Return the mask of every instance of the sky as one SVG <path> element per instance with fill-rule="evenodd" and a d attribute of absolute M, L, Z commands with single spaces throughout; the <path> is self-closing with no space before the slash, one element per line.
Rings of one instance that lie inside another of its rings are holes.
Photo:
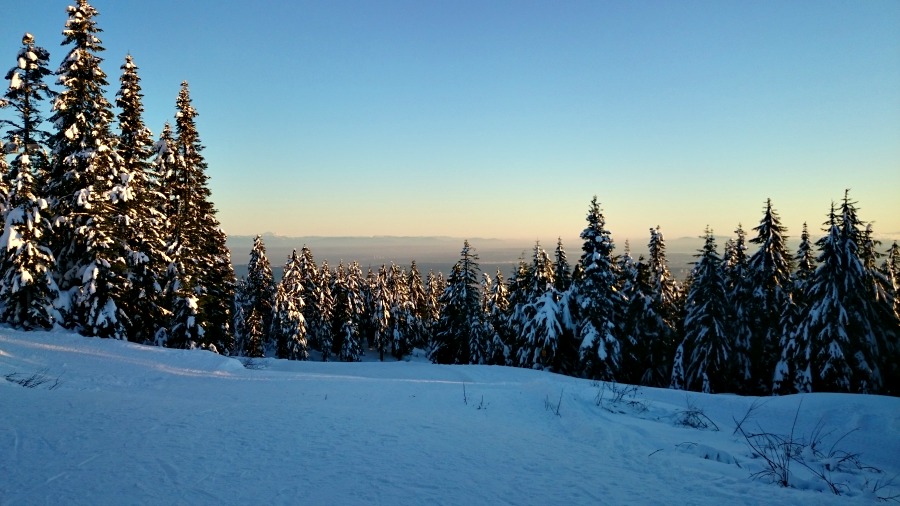
<path fill-rule="evenodd" d="M 817 233 L 831 205 L 849 188 L 863 218 L 881 238 L 900 238 L 900 4 L 895 1 L 510 1 L 265 1 L 95 0 L 111 99 L 118 87 L 119 68 L 129 52 L 140 69 L 148 125 L 157 135 L 172 117 L 181 80 L 190 82 L 214 202 L 226 233 L 243 235 L 267 232 L 288 236 L 436 236 L 539 239 L 551 245 L 557 236 L 577 239 L 592 197 L 597 194 L 614 239 L 647 241 L 649 227 L 659 225 L 667 237 L 699 236 L 708 225 L 718 235 L 730 235 L 740 222 L 748 231 L 759 222 L 766 199 L 771 198 L 791 236 L 797 237 L 804 221 Z M 13 66 L 23 32 L 30 31 L 50 53 L 54 69 L 69 49 L 60 46 L 69 0 L 5 1 L 0 19 L 0 69 Z"/>

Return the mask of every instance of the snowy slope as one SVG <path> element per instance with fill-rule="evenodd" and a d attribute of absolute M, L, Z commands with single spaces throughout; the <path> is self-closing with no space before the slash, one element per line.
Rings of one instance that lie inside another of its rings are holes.
<path fill-rule="evenodd" d="M 0 377 L 0 504 L 705 504 L 869 504 L 881 496 L 900 494 L 900 485 L 871 490 L 900 472 L 900 398 L 831 394 L 765 398 L 744 428 L 789 434 L 799 402 L 803 401 L 794 433 L 806 439 L 820 422 L 825 428 L 824 451 L 849 431 L 834 447 L 860 453 L 861 462 L 884 473 L 851 466 L 829 474 L 844 495 L 834 496 L 823 481 L 794 463 L 791 489 L 750 477 L 764 466 L 734 431 L 733 417 L 740 419 L 757 399 L 644 388 L 614 399 L 625 388 L 528 370 L 485 366 L 438 366 L 420 362 L 340 363 L 265 361 L 262 369 L 247 369 L 237 360 L 202 351 L 167 350 L 62 333 L 24 333 L 0 328 L 0 375 L 22 380 L 38 373 L 53 381 L 28 389 Z M 700 421 L 719 426 L 720 431 L 679 426 L 690 404 L 703 412 Z M 807 454 L 811 467 L 837 463 Z"/>

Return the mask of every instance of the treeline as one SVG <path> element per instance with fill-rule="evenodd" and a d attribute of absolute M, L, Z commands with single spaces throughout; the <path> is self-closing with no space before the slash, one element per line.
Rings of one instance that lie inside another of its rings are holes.
<path fill-rule="evenodd" d="M 812 245 L 805 223 L 798 250 L 793 255 L 785 249 L 786 230 L 769 200 L 752 239 L 740 226 L 719 255 L 712 230 L 708 230 L 689 278 L 682 285 L 668 271 L 664 237 L 658 227 L 650 230 L 647 256 L 633 257 L 627 242 L 622 255 L 614 255 L 615 246 L 596 198 L 590 204 L 580 260 L 571 266 L 560 240 L 552 256 L 538 243 L 529 262 L 522 260 L 508 282 L 499 270 L 492 276 L 479 270 L 477 254 L 467 241 L 448 279 L 430 272 L 424 281 L 414 261 L 408 271 L 394 264 L 363 274 L 358 263 L 317 266 L 308 247 L 288 259 L 281 282 L 274 281 L 262 238 L 255 238 L 246 279 L 239 282 L 235 325 L 239 337 L 238 354 L 306 360 L 313 349 L 325 359 L 358 360 L 365 349 L 399 358 L 416 348 L 425 349 L 433 362 L 452 364 L 494 364 L 543 369 L 569 375 L 659 387 L 761 395 L 819 391 L 896 394 L 900 378 L 900 353 L 897 284 L 900 277 L 900 250 L 896 242 L 882 255 L 870 227 L 858 218 L 855 204 L 846 193 L 840 204 L 829 212 L 822 238 Z"/>
<path fill-rule="evenodd" d="M 96 23 L 97 11 L 84 0 L 80 0 L 68 9 L 62 45 L 68 49 L 55 73 L 49 70 L 49 53 L 26 32 L 12 68 L 5 76 L 9 85 L 0 103 L 5 110 L 0 125 L 5 143 L 0 165 L 0 321 L 22 329 L 48 329 L 58 325 L 89 335 L 181 347 L 204 347 L 226 353 L 233 350 L 232 312 L 235 279 L 223 232 L 219 228 L 207 185 L 206 167 L 187 83 L 183 83 L 177 98 L 174 131 L 167 123 L 156 143 L 145 125 L 138 68 L 130 55 L 125 57 L 115 101 L 117 115 L 106 97 L 107 75 L 101 68 L 103 49 Z M 55 75 L 57 90 L 46 84 Z"/>

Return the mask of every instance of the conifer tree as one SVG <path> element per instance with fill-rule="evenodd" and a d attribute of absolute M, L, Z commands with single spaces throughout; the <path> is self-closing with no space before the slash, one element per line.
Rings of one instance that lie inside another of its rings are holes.
<path fill-rule="evenodd" d="M 857 216 L 855 205 L 846 192 L 838 214 L 833 207 L 829 217 L 827 234 L 817 242 L 819 250 L 818 267 L 804 294 L 807 305 L 802 309 L 801 320 L 792 337 L 794 343 L 790 369 L 796 371 L 792 391 L 882 392 L 885 386 L 884 379 L 885 357 L 890 357 L 891 342 L 896 342 L 895 326 L 878 318 L 873 318 L 878 303 L 865 266 L 860 257 L 859 248 L 863 242 L 862 223 Z"/>
<path fill-rule="evenodd" d="M 454 266 L 446 287 L 439 301 L 442 306 L 440 318 L 436 324 L 434 336 L 434 345 L 430 357 L 433 362 L 445 364 L 470 364 L 470 337 L 479 331 L 481 313 L 480 309 L 479 274 L 478 255 L 466 240 L 460 254 L 460 258 Z"/>
<path fill-rule="evenodd" d="M 302 262 L 295 249 L 285 265 L 282 278 L 276 290 L 272 328 L 271 333 L 276 344 L 276 357 L 292 360 L 308 360 L 309 356 L 307 337 L 306 323 L 303 315 L 304 303 L 304 288 L 302 268 Z"/>
<path fill-rule="evenodd" d="M 231 326 L 235 279 L 225 235 L 219 225 L 210 197 L 206 173 L 207 165 L 202 154 L 203 149 L 196 126 L 197 110 L 193 107 L 187 82 L 183 82 L 176 103 L 176 137 L 173 141 L 175 163 L 171 173 L 165 176 L 171 197 L 168 206 L 172 214 L 167 217 L 170 228 L 167 250 L 170 260 L 167 291 L 174 307 L 171 328 L 183 328 L 191 314 L 177 308 L 186 306 L 178 300 L 196 299 L 196 323 L 203 330 L 199 339 L 170 331 L 168 346 L 188 348 L 202 346 L 227 354 L 234 348 L 234 338 Z M 266 315 L 256 314 L 262 324 Z"/>
<path fill-rule="evenodd" d="M 319 349 L 320 336 L 325 325 L 320 308 L 321 295 L 322 288 L 319 283 L 319 273 L 311 250 L 305 244 L 301 249 L 297 262 L 304 301 L 302 312 L 304 318 L 307 334 L 307 340 L 310 347 Z"/>
<path fill-rule="evenodd" d="M 411 263 L 407 278 L 407 283 L 409 296 L 409 300 L 412 312 L 412 318 L 410 322 L 410 339 L 411 347 L 423 349 L 426 347 L 428 339 L 427 335 L 428 329 L 427 317 L 428 311 L 428 306 L 426 288 L 415 259 Z"/>
<path fill-rule="evenodd" d="M 390 310 L 390 321 L 391 353 L 395 358 L 400 359 L 411 352 L 413 345 L 413 334 L 417 319 L 415 305 L 410 299 L 409 286 L 406 273 L 397 264 L 392 264 L 389 272 L 387 288 L 390 294 L 391 305 Z"/>
<path fill-rule="evenodd" d="M 118 206 L 122 201 L 112 185 L 128 175 L 121 173 L 121 158 L 116 151 L 117 141 L 109 131 L 113 115 L 110 104 L 105 97 L 106 75 L 100 67 L 102 47 L 95 19 L 98 13 L 86 0 L 79 0 L 76 6 L 69 6 L 63 45 L 72 45 L 57 72 L 59 82 L 63 87 L 54 104 L 52 120 L 57 130 L 49 139 L 53 160 L 48 187 L 50 210 L 54 220 L 53 248 L 59 270 L 57 285 L 67 296 L 62 299 L 67 323 L 85 334 L 125 339 L 130 317 L 120 306 L 129 282 L 125 274 L 127 268 L 123 241 L 116 234 L 116 218 L 119 214 Z"/>
<path fill-rule="evenodd" d="M 802 384 L 807 385 L 803 391 L 808 391 L 811 380 L 808 369 L 798 370 L 798 363 L 804 367 L 809 364 L 808 350 L 808 339 L 798 332 L 808 302 L 805 295 L 809 290 L 809 284 L 815 273 L 815 256 L 807 225 L 804 221 L 797 252 L 793 258 L 797 267 L 791 274 L 789 294 L 790 298 L 781 312 L 781 331 L 779 339 L 778 360 L 774 367 L 772 393 L 778 395 L 796 393 L 798 387 L 796 381 L 802 377 Z"/>
<path fill-rule="evenodd" d="M 558 240 L 555 252 L 554 273 L 554 283 L 557 293 L 561 294 L 568 290 L 572 283 L 572 269 L 569 263 L 560 237 Z"/>
<path fill-rule="evenodd" d="M 326 259 L 319 269 L 317 283 L 319 291 L 316 301 L 317 322 L 316 343 L 322 354 L 323 361 L 328 361 L 333 352 L 334 336 L 334 320 L 335 300 L 333 294 L 333 287 L 334 283 L 331 270 Z"/>
<path fill-rule="evenodd" d="M 622 300 L 616 291 L 617 274 L 613 257 L 614 243 L 610 233 L 605 227 L 605 220 L 595 196 L 592 200 L 587 217 L 588 225 L 580 235 L 584 242 L 582 248 L 583 252 L 580 263 L 583 269 L 583 274 L 575 284 L 575 300 L 578 315 L 576 337 L 580 342 L 581 373 L 588 377 L 605 380 L 615 380 L 620 365 L 621 353 L 619 338 L 616 334 L 617 320 L 621 313 Z"/>
<path fill-rule="evenodd" d="M 7 166 L 5 149 L 0 149 L 0 184 L 3 188 L 0 209 L 0 224 L 4 225 L 0 239 L 0 320 L 18 328 L 50 328 L 61 317 L 52 305 L 59 295 L 53 275 L 56 269 L 55 259 L 48 246 L 50 223 L 46 214 L 47 204 L 37 193 L 34 175 L 45 179 L 49 161 L 42 146 L 48 135 L 40 127 L 43 120 L 38 109 L 40 102 L 53 96 L 43 79 L 51 73 L 47 68 L 49 55 L 46 50 L 35 45 L 31 34 L 26 33 L 22 40 L 23 48 L 19 51 L 17 63 L 6 75 L 10 85 L 0 105 L 11 106 L 16 119 L 1 121 L 11 127 L 5 137 L 7 146 L 15 147 L 15 159 Z M 46 182 L 40 178 L 38 182 L 42 187 Z"/>
<path fill-rule="evenodd" d="M 145 126 L 142 116 L 144 111 L 139 76 L 132 58 L 129 54 L 122 66 L 121 85 L 116 97 L 116 104 L 120 110 L 118 115 L 119 133 L 118 153 L 121 157 L 120 179 L 113 188 L 112 193 L 118 203 L 117 235 L 125 240 L 129 285 L 120 304 L 125 312 L 130 315 L 128 333 L 130 339 L 139 342 L 149 342 L 153 339 L 163 314 L 161 299 L 162 288 L 159 282 L 168 264 L 168 259 L 165 254 L 166 226 L 163 208 L 164 197 L 155 165 L 149 162 L 154 152 L 154 142 L 150 130 Z"/>
<path fill-rule="evenodd" d="M 684 388 L 711 393 L 733 392 L 737 386 L 735 380 L 736 366 L 731 356 L 734 345 L 729 326 L 730 308 L 721 258 L 717 254 L 713 231 L 707 228 L 704 238 L 705 242 L 698 255 L 699 259 L 692 272 L 692 282 L 687 296 L 684 326 L 684 340 L 677 350 L 673 374 L 673 387 L 676 383 L 675 378 L 683 367 Z M 678 364 L 678 354 L 683 359 L 683 365 Z"/>
<path fill-rule="evenodd" d="M 753 300 L 753 288 L 749 271 L 749 259 L 747 255 L 746 234 L 740 223 L 735 231 L 735 238 L 727 243 L 723 259 L 727 297 L 730 303 L 730 332 L 732 336 L 732 345 L 730 359 L 734 367 L 733 371 L 737 374 L 734 384 L 738 392 L 756 392 L 756 386 L 752 377 L 753 372 L 751 364 L 751 342 L 753 338 L 752 304 Z"/>
<path fill-rule="evenodd" d="M 485 283 L 491 289 L 486 295 L 487 300 L 484 309 L 485 316 L 488 328 L 489 356 L 487 363 L 493 365 L 507 365 L 510 361 L 510 348 L 507 343 L 512 339 L 508 324 L 509 316 L 509 298 L 508 289 L 500 269 L 498 269 L 491 283 Z"/>
<path fill-rule="evenodd" d="M 639 384 L 647 368 L 644 361 L 650 355 L 648 347 L 651 337 L 646 335 L 654 322 L 652 312 L 649 282 L 649 270 L 642 257 L 635 261 L 631 254 L 630 243 L 626 239 L 623 253 L 618 260 L 618 285 L 617 290 L 624 302 L 622 315 L 619 321 L 618 333 L 620 340 L 622 361 L 618 381 L 631 384 Z"/>
<path fill-rule="evenodd" d="M 372 345 L 379 354 L 379 360 L 384 362 L 384 355 L 389 346 L 391 317 L 390 312 L 391 302 L 387 284 L 388 273 L 385 265 L 383 263 L 377 276 L 372 280 L 371 302 L 372 310 L 370 324 L 373 334 Z"/>
<path fill-rule="evenodd" d="M 275 351 L 276 345 L 274 341 L 274 336 L 269 336 L 269 330 L 272 326 L 276 289 L 270 262 L 267 257 L 265 245 L 261 236 L 257 235 L 254 240 L 249 259 L 246 286 L 246 303 L 250 306 L 244 308 L 245 313 L 249 313 L 252 308 L 259 317 L 260 328 L 259 333 L 263 339 L 264 348 L 268 351 Z"/>
<path fill-rule="evenodd" d="M 564 334 L 558 294 L 555 289 L 554 267 L 547 254 L 539 243 L 535 244 L 529 282 L 523 303 L 514 308 L 512 318 L 513 330 L 519 337 L 519 344 L 517 348 L 516 365 L 529 368 L 558 370 L 558 361 L 557 352 Z"/>
<path fill-rule="evenodd" d="M 650 239 L 648 246 L 647 274 L 648 278 L 650 305 L 645 308 L 642 329 L 644 371 L 639 382 L 644 385 L 664 387 L 669 385 L 671 367 L 677 342 L 678 323 L 681 319 L 680 308 L 683 296 L 681 289 L 669 270 L 667 261 L 664 235 L 658 226 L 650 229 Z"/>
<path fill-rule="evenodd" d="M 752 288 L 748 307 L 751 332 L 750 349 L 751 374 L 754 383 L 749 390 L 759 394 L 768 393 L 769 383 L 780 351 L 779 343 L 782 326 L 782 313 L 790 302 L 791 276 L 791 259 L 785 246 L 786 228 L 781 225 L 779 216 L 772 206 L 771 199 L 767 199 L 764 215 L 758 226 L 754 228 L 758 235 L 749 242 L 758 245 L 758 249 L 750 258 L 748 262 L 749 284 Z"/>

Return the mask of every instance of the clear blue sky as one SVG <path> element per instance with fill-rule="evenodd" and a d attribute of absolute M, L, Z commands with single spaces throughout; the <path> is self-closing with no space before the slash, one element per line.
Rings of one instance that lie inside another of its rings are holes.
<path fill-rule="evenodd" d="M 130 51 L 140 68 L 149 127 L 157 134 L 172 115 L 180 81 L 190 82 L 219 218 L 228 234 L 271 232 L 283 235 L 439 235 L 553 240 L 578 237 L 591 196 L 597 193 L 616 241 L 646 242 L 648 227 L 659 224 L 668 237 L 698 236 L 708 224 L 720 235 L 729 235 L 740 221 L 748 230 L 758 223 L 765 199 L 770 196 L 793 237 L 805 220 L 817 231 L 829 207 L 849 186 L 865 220 L 875 222 L 876 234 L 900 236 L 900 1 L 883 1 L 435 1 L 267 1 L 95 0 L 113 97 L 124 55 Z M 0 68 L 12 67 L 24 30 L 50 50 L 54 69 L 64 56 L 61 33 L 69 0 L 42 0 L 38 2 L 4 2 L 0 25 Z"/>

